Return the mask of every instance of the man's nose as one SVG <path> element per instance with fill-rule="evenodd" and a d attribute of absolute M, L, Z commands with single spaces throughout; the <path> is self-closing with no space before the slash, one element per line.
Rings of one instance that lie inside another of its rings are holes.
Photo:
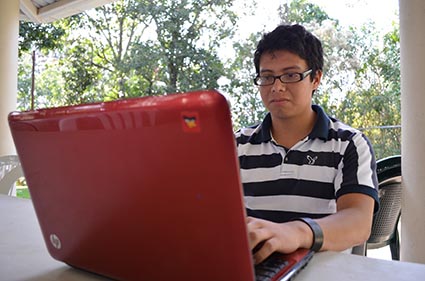
<path fill-rule="evenodd" d="M 284 83 L 278 78 L 277 77 L 272 85 L 272 90 L 277 91 L 286 91 L 286 83 Z"/>

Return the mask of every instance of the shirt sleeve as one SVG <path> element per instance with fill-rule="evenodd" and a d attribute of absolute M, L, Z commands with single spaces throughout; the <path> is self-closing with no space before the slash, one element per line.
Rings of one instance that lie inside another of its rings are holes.
<path fill-rule="evenodd" d="M 361 193 L 372 197 L 375 201 L 375 206 L 374 211 L 376 212 L 379 208 L 378 187 L 378 183 L 376 171 L 376 162 L 372 145 L 365 135 L 359 132 L 353 136 L 348 145 L 343 156 L 341 164 L 338 169 L 338 176 L 335 182 L 337 191 L 336 196 L 338 198 L 344 194 L 353 193 Z"/>

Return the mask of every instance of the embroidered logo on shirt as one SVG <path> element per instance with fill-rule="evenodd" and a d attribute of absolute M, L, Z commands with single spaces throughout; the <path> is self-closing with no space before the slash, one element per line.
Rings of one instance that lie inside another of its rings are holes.
<path fill-rule="evenodd" d="M 309 155 L 307 155 L 308 164 L 310 165 L 314 165 L 316 160 L 319 158 L 317 156 L 313 157 Z"/>

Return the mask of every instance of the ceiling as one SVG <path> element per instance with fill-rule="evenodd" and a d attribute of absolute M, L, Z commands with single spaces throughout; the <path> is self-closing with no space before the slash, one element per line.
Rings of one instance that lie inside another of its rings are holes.
<path fill-rule="evenodd" d="M 20 0 L 20 19 L 30 21 L 37 23 L 47 23 L 79 13 L 91 9 L 116 1 L 114 0 Z"/>

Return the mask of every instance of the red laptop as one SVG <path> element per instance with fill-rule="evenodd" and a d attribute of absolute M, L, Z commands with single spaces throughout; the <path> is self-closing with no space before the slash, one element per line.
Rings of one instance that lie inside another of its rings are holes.
<path fill-rule="evenodd" d="M 118 280 L 207 280 L 222 281 L 273 280 L 289 280 L 312 257 L 312 252 L 306 250 L 280 258 L 281 269 L 257 269 L 264 277 L 256 277 L 247 238 L 242 190 L 230 113 L 226 99 L 216 91 L 210 90 L 156 97 L 149 97 L 24 112 L 14 112 L 9 115 L 9 124 L 29 188 L 33 203 L 47 247 L 52 257 L 77 268 Z"/>

